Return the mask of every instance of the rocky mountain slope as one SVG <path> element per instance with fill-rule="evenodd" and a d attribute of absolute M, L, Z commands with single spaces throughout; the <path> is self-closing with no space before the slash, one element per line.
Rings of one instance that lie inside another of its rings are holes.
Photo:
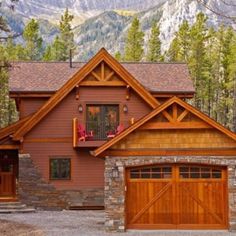
<path fill-rule="evenodd" d="M 7 17 L 12 29 L 16 32 L 21 32 L 27 19 L 33 17 L 39 19 L 41 23 L 41 31 L 45 40 L 48 41 L 52 40 L 58 30 L 56 26 L 56 22 L 57 16 L 61 15 L 67 6 L 77 19 L 74 23 L 74 31 L 77 48 L 75 52 L 75 59 L 86 60 L 96 53 L 102 47 L 106 47 L 112 53 L 118 50 L 122 52 L 124 49 L 124 43 L 127 31 L 132 21 L 132 15 L 136 13 L 140 20 L 142 29 L 145 33 L 145 44 L 149 37 L 152 20 L 157 20 L 160 25 L 162 45 L 162 50 L 166 50 L 179 26 L 185 19 L 193 23 L 198 12 L 203 11 L 208 17 L 208 24 L 217 28 L 222 23 L 232 25 L 232 21 L 228 19 L 216 14 L 199 4 L 197 0 L 102 0 L 34 0 L 25 1 L 20 0 L 14 13 L 10 12 L 5 9 L 1 9 L 2 13 Z M 224 4 L 222 0 L 205 0 L 205 2 L 215 10 L 223 15 L 232 15 L 236 16 L 236 9 L 235 4 L 231 5 Z M 133 14 L 121 14 L 121 10 L 131 10 Z M 228 3 L 234 3 L 235 0 L 227 0 Z M 51 21 L 53 17 L 55 22 Z"/>

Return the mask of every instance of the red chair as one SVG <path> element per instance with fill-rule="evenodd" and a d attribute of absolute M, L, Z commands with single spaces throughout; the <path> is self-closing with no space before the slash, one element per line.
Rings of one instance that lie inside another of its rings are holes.
<path fill-rule="evenodd" d="M 90 131 L 87 133 L 84 126 L 82 124 L 78 124 L 77 130 L 78 134 L 78 141 L 84 141 L 93 139 L 93 131 Z"/>
<path fill-rule="evenodd" d="M 124 125 L 122 124 L 120 124 L 117 128 L 115 132 L 116 133 L 108 132 L 107 135 L 108 140 L 109 139 L 113 138 L 117 135 L 121 133 L 124 129 Z"/>

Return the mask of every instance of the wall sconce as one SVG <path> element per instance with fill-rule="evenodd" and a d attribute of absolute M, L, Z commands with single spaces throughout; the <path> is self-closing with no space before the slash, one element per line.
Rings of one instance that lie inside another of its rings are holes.
<path fill-rule="evenodd" d="M 128 107 L 125 103 L 125 105 L 123 105 L 123 112 L 126 113 L 128 112 Z"/>
<path fill-rule="evenodd" d="M 83 108 L 82 104 L 79 104 L 78 109 L 81 114 L 83 112 Z"/>

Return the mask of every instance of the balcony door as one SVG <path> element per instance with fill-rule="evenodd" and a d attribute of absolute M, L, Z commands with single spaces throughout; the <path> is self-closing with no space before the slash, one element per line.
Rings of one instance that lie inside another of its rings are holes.
<path fill-rule="evenodd" d="M 109 133 L 113 133 L 117 130 L 116 129 L 119 124 L 119 105 L 87 105 L 86 108 L 86 128 L 87 132 L 92 131 L 93 131 L 94 136 L 94 140 L 103 140 L 107 139 L 107 134 Z"/>

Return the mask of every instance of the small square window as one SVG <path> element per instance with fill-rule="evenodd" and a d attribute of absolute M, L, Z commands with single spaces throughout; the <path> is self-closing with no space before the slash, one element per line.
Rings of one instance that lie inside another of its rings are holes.
<path fill-rule="evenodd" d="M 53 180 L 69 180 L 71 177 L 71 160 L 67 158 L 60 158 L 56 159 L 52 158 L 54 159 L 50 159 L 50 179 Z"/>

